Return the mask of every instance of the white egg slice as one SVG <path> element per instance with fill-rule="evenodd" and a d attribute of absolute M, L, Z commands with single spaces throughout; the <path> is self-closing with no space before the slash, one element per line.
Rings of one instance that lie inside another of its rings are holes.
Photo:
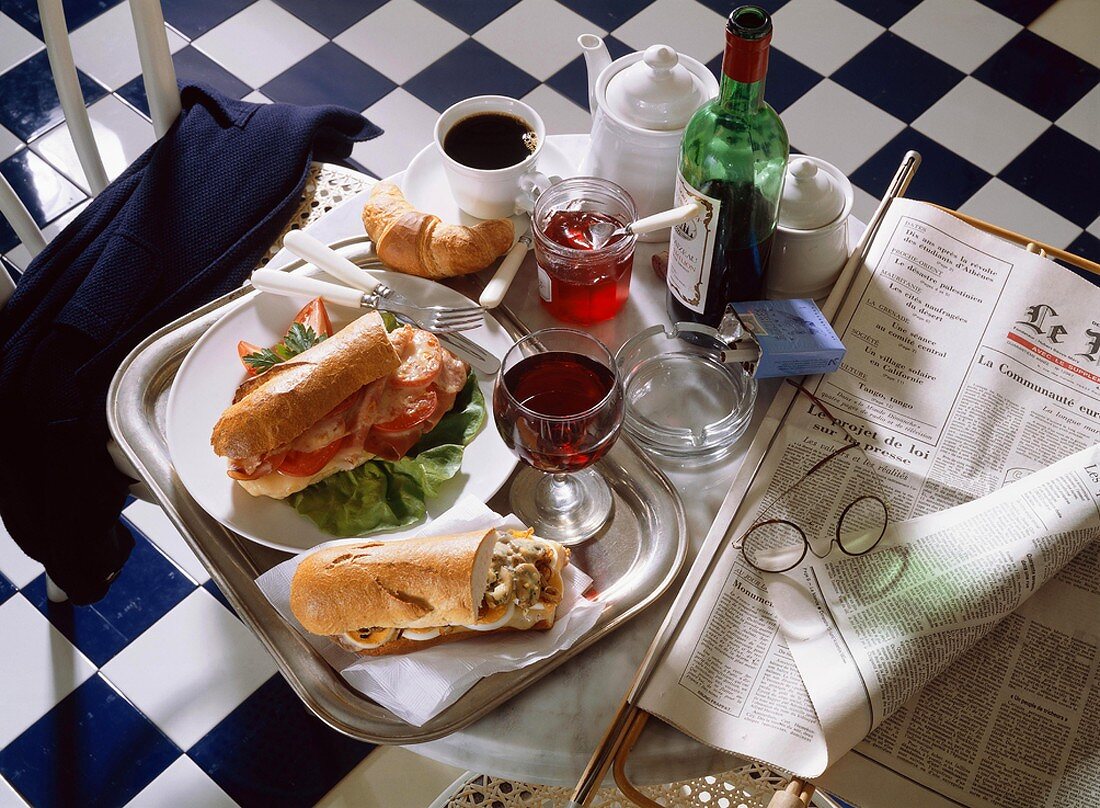
<path fill-rule="evenodd" d="M 416 641 L 425 641 L 433 639 L 441 635 L 440 628 L 430 628 L 426 629 L 404 629 L 401 637 Z"/>
<path fill-rule="evenodd" d="M 491 631 L 502 627 L 508 624 L 511 620 L 515 611 L 515 605 L 513 601 L 509 603 L 503 615 L 498 619 L 490 623 L 478 623 L 464 627 L 475 631 Z"/>

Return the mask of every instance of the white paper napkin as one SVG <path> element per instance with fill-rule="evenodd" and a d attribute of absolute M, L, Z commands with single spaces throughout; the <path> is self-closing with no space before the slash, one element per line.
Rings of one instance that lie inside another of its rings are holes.
<path fill-rule="evenodd" d="M 457 700 L 480 679 L 494 673 L 523 668 L 570 647 L 593 627 L 605 605 L 582 597 L 592 580 L 570 563 L 563 572 L 564 592 L 553 627 L 547 631 L 524 631 L 453 642 L 407 654 L 381 657 L 362 657 L 343 649 L 327 638 L 311 634 L 302 627 L 290 609 L 290 581 L 305 552 L 265 572 L 255 583 L 280 613 L 355 688 L 409 723 L 419 727 Z M 418 532 L 418 536 L 458 533 L 495 527 L 523 527 L 514 517 L 501 517 L 475 498 L 464 496 L 452 508 Z M 354 543 L 343 540 L 324 545 Z"/>

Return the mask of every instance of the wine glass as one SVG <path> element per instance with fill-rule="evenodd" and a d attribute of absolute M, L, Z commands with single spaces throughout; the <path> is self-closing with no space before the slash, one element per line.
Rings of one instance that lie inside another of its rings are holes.
<path fill-rule="evenodd" d="M 602 342 L 585 332 L 567 328 L 547 328 L 520 339 L 504 356 L 494 389 L 494 414 L 497 428 L 508 447 L 528 466 L 519 473 L 511 487 L 510 502 L 516 516 L 535 529 L 538 536 L 568 544 L 582 543 L 600 531 L 612 514 L 613 499 L 609 484 L 592 465 L 610 449 L 620 433 L 624 409 L 623 389 L 614 356 Z"/>

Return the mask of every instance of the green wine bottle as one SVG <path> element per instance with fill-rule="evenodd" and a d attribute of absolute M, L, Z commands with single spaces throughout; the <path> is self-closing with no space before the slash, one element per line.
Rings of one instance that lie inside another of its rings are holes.
<path fill-rule="evenodd" d="M 686 126 L 681 151 L 676 193 L 676 206 L 695 200 L 705 208 L 704 215 L 672 229 L 667 276 L 669 317 L 674 321 L 695 321 L 717 326 L 727 302 L 762 299 L 765 293 L 765 275 L 778 216 L 778 209 L 789 153 L 788 135 L 777 113 L 763 99 L 772 25 L 769 15 L 760 7 L 745 5 L 731 12 L 726 29 L 726 44 L 719 95 L 696 111 Z"/>

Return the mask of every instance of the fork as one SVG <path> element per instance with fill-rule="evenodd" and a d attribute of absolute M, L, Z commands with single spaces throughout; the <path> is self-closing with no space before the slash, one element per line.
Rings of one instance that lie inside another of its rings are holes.
<path fill-rule="evenodd" d="M 331 262 L 324 265 L 324 272 L 353 288 L 363 290 L 368 287 L 373 279 L 369 272 L 363 272 L 363 268 L 385 268 L 377 256 L 369 236 L 363 234 L 346 238 L 327 246 L 331 251 L 342 250 L 338 254 L 349 260 L 345 262 Z M 488 378 L 494 377 L 500 368 L 500 362 L 494 355 L 461 333 L 456 332 L 444 333 L 436 332 L 442 344 Z M 284 272 L 303 266 L 310 265 L 308 261 L 299 259 L 281 268 Z M 296 236 L 291 236 L 291 244 L 298 240 Z M 484 304 L 479 301 L 483 308 L 491 308 Z M 349 270 L 348 261 L 353 265 Z"/>
<path fill-rule="evenodd" d="M 365 292 L 338 284 L 276 270 L 256 269 L 250 277 L 251 284 L 258 290 L 284 296 L 304 295 L 312 297 L 319 297 L 330 303 L 351 308 L 370 309 L 388 312 L 402 322 L 409 323 L 421 329 L 444 335 L 477 328 L 482 324 L 482 310 L 476 306 L 471 309 L 455 309 L 443 307 L 424 307 L 396 302 L 379 297 L 376 292 Z"/>
<path fill-rule="evenodd" d="M 257 275 L 270 291 L 314 293 L 318 296 L 353 307 L 377 309 L 390 312 L 400 319 L 411 322 L 421 329 L 441 333 L 464 331 L 476 328 L 482 324 L 485 310 L 479 306 L 458 307 L 420 306 L 406 299 L 315 238 L 299 230 L 288 232 L 282 245 L 291 253 L 338 277 L 353 273 L 357 276 L 358 289 L 351 289 L 278 271 L 258 270 L 252 276 L 253 284 L 262 289 L 256 282 Z M 311 292 L 301 285 L 292 291 L 284 279 L 307 282 L 316 292 Z M 321 291 L 322 285 L 328 291 Z"/>

